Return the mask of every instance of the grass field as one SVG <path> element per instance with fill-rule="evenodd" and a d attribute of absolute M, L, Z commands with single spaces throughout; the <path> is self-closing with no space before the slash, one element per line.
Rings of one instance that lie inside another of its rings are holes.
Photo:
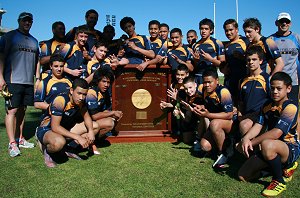
<path fill-rule="evenodd" d="M 3 100 L 0 99 L 0 196 L 1 198 L 22 197 L 142 197 L 244 197 L 259 197 L 261 191 L 269 182 L 271 178 L 265 178 L 257 182 L 251 183 L 244 183 L 237 180 L 236 173 L 243 160 L 241 156 L 235 155 L 230 165 L 221 173 L 215 173 L 211 167 L 214 159 L 206 158 L 200 159 L 190 155 L 189 150 L 189 146 L 181 144 L 175 146 L 170 143 L 147 143 L 113 144 L 107 146 L 100 149 L 102 154 L 99 156 L 91 156 L 86 160 L 78 161 L 71 159 L 55 168 L 51 169 L 45 167 L 42 156 L 38 148 L 30 149 L 22 149 L 22 155 L 15 158 L 10 158 L 7 153 L 7 137 L 3 123 L 4 115 Z M 37 125 L 39 112 L 30 107 L 27 112 L 26 125 L 25 129 L 31 142 L 35 142 L 33 135 L 34 129 Z M 282 193 L 282 197 L 300 197 L 300 175 L 299 170 L 295 173 L 294 178 L 287 186 L 288 190 Z M 86 155 L 86 152 L 82 152 L 81 155 Z"/>

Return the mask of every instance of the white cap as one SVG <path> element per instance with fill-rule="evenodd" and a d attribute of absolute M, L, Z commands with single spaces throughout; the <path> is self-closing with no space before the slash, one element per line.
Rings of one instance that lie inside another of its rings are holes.
<path fill-rule="evenodd" d="M 291 22 L 291 17 L 289 13 L 283 12 L 279 14 L 277 18 L 277 20 L 284 19 L 284 18 L 290 20 Z"/>

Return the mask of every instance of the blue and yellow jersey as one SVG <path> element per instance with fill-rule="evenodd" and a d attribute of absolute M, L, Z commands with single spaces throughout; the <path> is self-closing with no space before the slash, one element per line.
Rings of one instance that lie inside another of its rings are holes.
<path fill-rule="evenodd" d="M 172 56 L 172 54 L 176 55 L 179 59 L 185 62 L 187 61 L 191 61 L 192 59 L 192 55 L 188 47 L 186 46 L 182 46 L 175 48 L 171 47 L 167 49 L 166 56 L 167 54 L 167 64 L 172 67 L 172 69 L 174 72 L 177 68 L 179 64 Z M 163 50 L 162 50 L 160 55 L 163 55 Z"/>
<path fill-rule="evenodd" d="M 70 97 L 72 97 L 68 94 L 62 94 L 57 96 L 49 106 L 46 113 L 43 116 L 42 121 L 40 127 L 51 127 L 51 117 L 52 115 L 57 116 L 61 116 L 62 118 L 60 124 L 63 127 L 68 130 L 75 126 L 76 122 L 77 124 L 79 119 L 80 120 L 82 121 L 81 109 L 83 108 L 84 104 L 82 104 L 79 106 L 72 103 L 71 104 Z"/>
<path fill-rule="evenodd" d="M 111 100 L 109 94 L 109 93 L 107 90 L 105 93 L 101 93 L 97 86 L 91 87 L 88 91 L 86 99 L 87 108 L 91 116 L 99 112 L 102 112 L 106 110 L 109 110 L 111 106 Z"/>
<path fill-rule="evenodd" d="M 84 60 L 83 53 L 79 46 L 77 45 L 75 41 L 74 41 L 65 45 L 65 47 L 64 47 L 67 52 L 66 57 L 67 60 L 66 61 L 67 67 L 74 70 L 75 69 L 79 69 L 81 65 L 82 65 Z"/>
<path fill-rule="evenodd" d="M 100 40 L 102 36 L 102 32 L 98 31 L 100 30 L 93 29 L 95 30 L 90 30 L 87 32 L 88 36 L 87 43 L 87 50 L 90 51 L 92 50 L 92 48 L 96 42 Z M 66 35 L 65 38 L 66 38 L 66 42 L 71 42 L 75 40 L 76 31 L 80 26 L 72 28 Z M 87 26 L 85 25 L 80 25 L 83 26 Z"/>
<path fill-rule="evenodd" d="M 259 112 L 264 103 L 270 98 L 270 84 L 269 80 L 270 76 L 267 73 L 263 72 L 261 74 L 255 77 L 247 77 L 242 80 L 240 84 L 240 100 L 242 105 L 240 108 L 240 110 L 242 114 L 246 114 L 255 112 Z"/>
<path fill-rule="evenodd" d="M 218 85 L 215 91 L 211 93 L 207 93 L 205 89 L 206 88 L 202 86 L 197 89 L 201 92 L 202 92 L 205 107 L 209 112 L 213 113 L 228 112 L 232 112 L 233 110 L 233 104 L 232 100 L 231 95 L 228 89 L 222 85 Z"/>
<path fill-rule="evenodd" d="M 155 52 L 153 53 L 158 54 L 160 50 L 164 43 L 164 41 L 159 37 L 157 38 L 153 41 L 151 41 L 151 37 L 149 35 L 147 38 L 151 44 L 151 49 Z"/>
<path fill-rule="evenodd" d="M 129 64 L 140 64 L 145 61 L 145 56 L 137 51 L 130 48 L 129 48 L 127 44 L 125 44 L 124 47 L 125 53 L 125 57 L 129 60 Z M 147 38 L 146 36 L 142 35 L 138 35 L 128 39 L 128 42 L 134 42 L 137 47 L 147 50 L 152 50 L 151 48 L 151 44 Z"/>
<path fill-rule="evenodd" d="M 168 38 L 167 40 L 163 40 L 162 38 L 160 39 L 164 42 L 163 43 L 160 49 L 157 54 L 163 56 L 167 56 L 167 53 L 168 49 L 171 49 L 173 45 L 171 41 L 172 40 Z"/>
<path fill-rule="evenodd" d="M 236 78 L 239 80 L 244 77 L 246 76 L 247 72 L 246 61 L 245 56 L 245 52 L 249 43 L 245 37 L 240 36 L 237 40 L 230 42 L 226 45 L 225 46 L 225 55 L 226 63 L 227 63 L 230 70 L 230 78 Z"/>
<path fill-rule="evenodd" d="M 279 139 L 287 143 L 300 144 L 297 140 L 297 134 L 296 130 L 297 126 L 298 109 L 297 106 L 295 106 L 291 100 L 287 100 L 281 105 L 283 106 L 276 106 L 271 99 L 264 104 L 261 112 L 257 121 L 259 124 L 268 126 L 268 130 L 275 128 L 276 128 L 280 129 L 283 133 L 281 137 Z"/>
<path fill-rule="evenodd" d="M 192 49 L 195 53 L 197 51 L 201 52 L 201 50 L 211 55 L 212 58 L 216 58 L 219 56 L 224 55 L 224 47 L 222 42 L 212 37 L 210 37 L 210 38 L 204 41 L 200 40 L 194 44 Z M 194 70 L 195 74 L 202 74 L 205 68 L 212 66 L 212 63 L 206 60 L 201 56 L 200 57 L 200 58 L 197 64 L 198 65 L 194 65 Z"/>
<path fill-rule="evenodd" d="M 53 101 L 55 97 L 62 93 L 68 93 L 71 86 L 72 86 L 71 82 L 67 79 L 65 78 L 59 79 L 55 79 L 50 76 L 40 81 L 42 82 L 40 82 L 38 85 L 38 86 L 35 92 L 34 98 L 34 102 L 45 102 L 49 104 Z"/>
<path fill-rule="evenodd" d="M 81 75 L 85 78 L 87 77 L 96 71 L 97 69 L 102 68 L 107 69 L 111 69 L 109 62 L 110 64 L 110 62 L 108 58 L 106 58 L 106 59 L 100 62 L 97 60 L 93 59 L 87 62 L 89 63 L 85 64 L 84 64 L 80 67 L 84 69 L 84 73 Z"/>
<path fill-rule="evenodd" d="M 263 61 L 261 65 L 261 69 L 267 73 L 270 74 L 271 72 L 271 68 L 272 62 L 274 62 L 277 58 L 281 57 L 278 47 L 274 40 L 262 36 L 259 42 L 255 44 L 250 43 L 249 46 L 253 45 L 257 45 L 259 46 L 264 50 L 265 54 Z"/>

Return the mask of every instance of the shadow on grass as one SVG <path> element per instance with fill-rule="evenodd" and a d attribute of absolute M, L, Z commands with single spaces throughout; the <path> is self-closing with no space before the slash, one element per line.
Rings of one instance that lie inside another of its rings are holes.
<path fill-rule="evenodd" d="M 35 135 L 36 127 L 40 125 L 40 118 L 42 114 L 41 113 L 41 112 L 36 111 L 26 112 L 25 123 L 23 133 L 23 137 L 24 135 L 25 139 L 29 139 L 33 137 Z"/>

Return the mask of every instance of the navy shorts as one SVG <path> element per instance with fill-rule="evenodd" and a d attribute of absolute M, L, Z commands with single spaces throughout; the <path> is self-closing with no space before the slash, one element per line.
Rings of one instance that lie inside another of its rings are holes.
<path fill-rule="evenodd" d="M 299 144 L 287 143 L 287 145 L 289 149 L 289 155 L 287 160 L 285 164 L 284 165 L 288 167 L 289 166 L 293 164 L 300 156 L 300 146 Z"/>
<path fill-rule="evenodd" d="M 294 85 L 293 84 L 292 89 L 290 93 L 288 93 L 288 98 L 292 100 L 293 101 L 293 105 L 294 103 L 298 108 L 299 100 L 299 85 Z"/>
<path fill-rule="evenodd" d="M 43 127 L 38 127 L 37 130 L 36 134 L 38 139 L 41 143 L 43 143 L 43 139 L 45 134 L 51 130 L 51 128 L 47 126 Z"/>
<path fill-rule="evenodd" d="M 7 84 L 8 90 L 12 95 L 13 96 L 9 98 L 5 98 L 5 105 L 7 109 L 11 109 L 20 107 L 25 106 L 33 106 L 34 102 L 34 87 L 33 85 L 19 84 L 9 83 Z"/>

